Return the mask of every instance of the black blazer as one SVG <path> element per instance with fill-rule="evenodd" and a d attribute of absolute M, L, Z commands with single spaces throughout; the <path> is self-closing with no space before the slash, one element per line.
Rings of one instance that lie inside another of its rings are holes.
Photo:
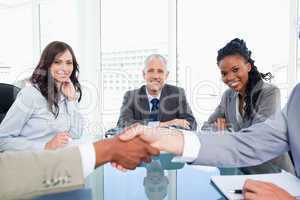
<path fill-rule="evenodd" d="M 176 118 L 181 119 L 186 119 L 190 124 L 192 130 L 197 130 L 197 124 L 190 107 L 186 99 L 185 93 L 183 88 L 176 87 L 171 85 L 165 84 L 162 90 L 160 98 L 159 115 L 159 121 L 163 122 L 171 120 Z M 140 88 L 126 92 L 124 96 L 119 118 L 117 125 L 119 127 L 125 127 L 137 122 L 144 124 L 148 123 L 150 120 L 150 111 L 148 99 L 146 92 L 146 87 L 145 85 Z"/>

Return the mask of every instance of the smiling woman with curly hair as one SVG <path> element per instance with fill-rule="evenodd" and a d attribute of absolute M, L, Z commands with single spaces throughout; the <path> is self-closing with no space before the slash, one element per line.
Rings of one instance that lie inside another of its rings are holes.
<path fill-rule="evenodd" d="M 233 129 L 234 131 L 238 131 L 251 125 L 257 123 L 264 121 L 277 111 L 276 110 L 280 109 L 280 90 L 275 86 L 266 82 L 273 78 L 272 73 L 266 73 L 266 74 L 259 72 L 254 60 L 251 57 L 251 51 L 247 48 L 246 44 L 243 40 L 236 38 L 231 41 L 218 51 L 217 59 L 217 63 L 221 74 L 222 80 L 229 88 L 224 93 L 220 103 L 209 118 L 207 123 L 201 128 L 204 129 L 208 126 L 213 126 L 216 130 Z M 258 173 L 265 173 L 278 172 L 279 170 L 276 165 L 288 171 L 293 172 L 292 164 L 288 155 L 284 155 L 271 161 L 258 166 L 243 168 L 240 170 L 247 174 Z M 223 173 L 225 170 L 221 170 Z"/>

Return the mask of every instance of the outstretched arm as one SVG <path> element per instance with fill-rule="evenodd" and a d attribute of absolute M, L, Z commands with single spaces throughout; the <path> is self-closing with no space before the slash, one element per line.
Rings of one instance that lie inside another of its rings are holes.
<path fill-rule="evenodd" d="M 288 144 L 286 118 L 281 112 L 278 112 L 275 118 L 272 118 L 262 123 L 259 123 L 252 126 L 239 132 L 223 134 L 203 133 L 198 136 L 200 143 L 199 147 L 193 148 L 195 146 L 190 138 L 195 138 L 196 133 L 185 131 L 183 133 L 177 130 L 157 128 L 149 128 L 141 126 L 137 126 L 129 129 L 122 135 L 119 136 L 123 140 L 129 140 L 137 136 L 138 136 L 158 149 L 176 154 L 181 156 L 186 154 L 193 147 L 192 155 L 196 155 L 193 160 L 190 159 L 187 161 L 197 165 L 205 165 L 221 167 L 239 167 L 257 165 L 280 155 L 288 150 Z"/>
<path fill-rule="evenodd" d="M 84 179 L 94 168 L 102 165 L 108 162 L 115 162 L 129 169 L 133 169 L 142 162 L 150 162 L 153 155 L 158 155 L 159 151 L 143 141 L 139 137 L 132 140 L 125 142 L 116 137 L 116 138 L 98 141 L 93 144 L 80 145 L 78 149 L 76 146 L 54 151 L 47 151 L 33 152 L 29 151 L 15 152 L 5 152 L 0 154 L 0 170 L 1 174 L 0 185 L 0 199 L 28 199 L 48 193 L 61 192 L 78 188 L 84 186 Z"/>

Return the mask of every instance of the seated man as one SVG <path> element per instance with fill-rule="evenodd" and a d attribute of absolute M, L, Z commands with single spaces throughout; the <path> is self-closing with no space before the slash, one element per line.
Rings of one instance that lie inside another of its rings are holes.
<path fill-rule="evenodd" d="M 143 76 L 146 82 L 141 88 L 126 92 L 124 97 L 120 115 L 117 125 L 119 127 L 126 127 L 137 122 L 151 126 L 175 126 L 187 129 L 196 130 L 197 128 L 197 124 L 195 119 L 186 99 L 184 89 L 175 86 L 164 84 L 168 77 L 167 62 L 165 58 L 158 54 L 152 54 L 145 61 L 145 67 L 143 71 Z"/>

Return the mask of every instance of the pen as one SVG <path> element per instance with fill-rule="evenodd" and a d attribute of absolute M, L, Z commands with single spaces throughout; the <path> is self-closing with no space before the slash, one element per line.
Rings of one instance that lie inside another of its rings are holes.
<path fill-rule="evenodd" d="M 241 189 L 238 189 L 229 191 L 231 193 L 238 194 L 242 194 L 243 192 L 243 190 Z"/>

